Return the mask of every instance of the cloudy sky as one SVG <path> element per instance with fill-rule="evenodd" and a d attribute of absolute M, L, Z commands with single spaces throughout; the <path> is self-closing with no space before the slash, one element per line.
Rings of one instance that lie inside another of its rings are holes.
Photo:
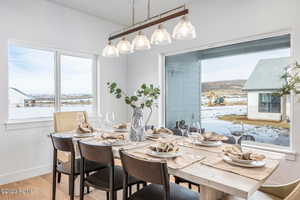
<path fill-rule="evenodd" d="M 28 94 L 54 94 L 54 53 L 45 51 L 18 47 L 11 45 L 9 49 L 9 83 L 10 87 L 14 87 Z M 226 57 L 206 60 L 202 60 L 202 82 L 225 80 L 247 79 L 260 59 L 268 58 L 285 57 L 290 55 L 290 49 L 280 49 L 282 50 L 277 50 Z M 91 94 L 92 90 L 92 63 L 91 59 L 66 56 L 61 56 L 61 85 L 63 94 Z"/>
<path fill-rule="evenodd" d="M 290 49 L 281 49 L 279 50 L 275 50 L 256 53 L 244 54 L 243 55 L 229 56 L 225 57 L 206 60 L 202 60 L 202 81 L 207 82 L 225 80 L 248 79 L 251 73 L 260 59 L 273 58 L 286 57 L 290 56 Z"/>
<path fill-rule="evenodd" d="M 14 87 L 28 94 L 54 94 L 54 53 L 45 51 L 19 47 L 11 45 L 8 52 L 9 62 L 9 86 Z M 62 94 L 90 94 L 92 90 L 92 60 L 90 59 L 66 56 L 61 56 L 61 80 Z"/>

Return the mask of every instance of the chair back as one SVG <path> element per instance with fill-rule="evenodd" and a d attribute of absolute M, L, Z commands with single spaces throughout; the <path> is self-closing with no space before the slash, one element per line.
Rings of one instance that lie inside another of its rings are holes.
<path fill-rule="evenodd" d="M 49 135 L 51 136 L 52 143 L 55 150 L 66 152 L 73 153 L 75 152 L 73 143 L 72 138 L 73 137 L 61 137 L 54 134 Z"/>
<path fill-rule="evenodd" d="M 92 145 L 79 141 L 78 140 L 78 144 L 81 156 L 83 158 L 86 160 L 92 161 L 106 165 L 110 166 L 114 166 L 114 158 L 112 150 L 112 146 L 108 146 Z"/>
<path fill-rule="evenodd" d="M 291 183 L 291 187 L 294 187 L 294 189 L 290 192 L 286 198 L 283 199 L 286 200 L 299 200 L 300 198 L 300 182 L 299 180 L 297 181 L 292 184 Z"/>
<path fill-rule="evenodd" d="M 132 176 L 137 178 L 145 182 L 149 182 L 150 183 L 163 185 L 169 187 L 169 178 L 167 166 L 167 163 L 163 161 L 159 162 L 160 161 L 149 161 L 136 158 L 128 154 L 122 150 L 119 151 L 123 167 L 125 172 Z"/>
<path fill-rule="evenodd" d="M 82 121 L 87 122 L 87 113 L 84 111 L 74 111 L 70 112 L 55 112 L 54 115 L 54 131 L 57 132 L 63 132 L 72 131 L 76 129 L 78 125 L 79 121 L 80 120 L 84 120 Z"/>

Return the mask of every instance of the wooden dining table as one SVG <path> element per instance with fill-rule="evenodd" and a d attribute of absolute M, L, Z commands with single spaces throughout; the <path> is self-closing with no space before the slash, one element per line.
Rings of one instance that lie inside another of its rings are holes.
<path fill-rule="evenodd" d="M 175 169 L 168 166 L 168 171 L 170 175 L 176 176 L 192 182 L 196 183 L 200 185 L 200 200 L 218 200 L 234 198 L 239 198 L 247 200 L 264 184 L 267 179 L 276 169 L 278 165 L 272 170 L 268 172 L 267 177 L 263 180 L 258 180 L 244 176 L 224 170 L 203 164 L 200 160 L 199 162 L 191 163 L 190 165 L 180 169 Z M 141 148 L 144 148 L 156 142 L 152 140 L 147 140 L 142 142 L 129 143 L 121 146 L 113 146 L 113 150 L 115 158 L 119 158 L 119 149 L 122 148 L 128 151 L 130 151 Z M 202 148 L 201 149 L 197 148 L 190 147 L 192 151 L 195 155 L 201 155 L 207 158 L 221 157 L 220 152 L 210 151 L 212 147 Z M 276 159 L 280 160 L 284 157 L 280 155 L 282 154 L 277 154 L 264 151 L 263 150 L 263 154 L 268 158 Z M 90 141 L 90 145 L 91 144 L 97 145 L 93 138 L 84 138 L 85 142 Z M 185 138 L 176 136 L 168 136 L 176 138 L 179 142 L 181 140 L 185 140 Z M 74 138 L 74 143 L 76 146 L 78 138 Z"/>

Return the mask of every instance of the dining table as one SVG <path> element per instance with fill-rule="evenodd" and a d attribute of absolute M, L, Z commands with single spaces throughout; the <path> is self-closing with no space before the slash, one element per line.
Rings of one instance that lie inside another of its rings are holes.
<path fill-rule="evenodd" d="M 168 170 L 169 174 L 192 182 L 200 185 L 200 195 L 199 199 L 204 200 L 243 199 L 247 200 L 260 188 L 279 166 L 280 162 L 283 158 L 282 154 L 259 150 L 249 149 L 252 151 L 258 151 L 266 156 L 266 166 L 258 168 L 245 168 L 237 166 L 231 166 L 223 161 L 223 154 L 222 149 L 225 144 L 217 147 L 208 147 L 195 145 L 189 142 L 189 139 L 185 137 L 172 135 L 167 135 L 160 139 L 172 141 L 176 141 L 180 149 L 184 149 L 184 153 L 181 156 L 185 165 L 179 166 L 173 166 L 168 164 Z M 149 137 L 145 141 L 139 142 L 134 142 L 128 141 L 121 145 L 112 145 L 113 152 L 116 159 L 119 159 L 119 151 L 121 148 L 136 155 L 139 153 L 142 158 L 143 156 L 142 152 L 150 146 L 160 141 L 158 138 L 154 139 Z M 93 145 L 102 145 L 103 140 L 99 140 L 99 136 L 83 137 L 75 137 L 73 133 L 57 134 L 56 135 L 66 136 L 67 135 L 73 138 L 75 150 L 79 156 L 77 142 L 77 141 L 81 140 L 86 143 Z M 195 159 L 189 163 L 189 158 Z M 149 159 L 149 155 L 144 157 Z"/>

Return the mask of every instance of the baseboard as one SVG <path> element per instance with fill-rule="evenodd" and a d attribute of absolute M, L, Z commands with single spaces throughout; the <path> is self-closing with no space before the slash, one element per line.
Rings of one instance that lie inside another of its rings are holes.
<path fill-rule="evenodd" d="M 37 176 L 43 175 L 51 172 L 52 168 L 52 165 L 46 165 L 38 167 L 26 169 L 7 174 L 1 174 L 0 177 L 0 185 L 6 184 L 14 182 L 23 180 Z"/>

